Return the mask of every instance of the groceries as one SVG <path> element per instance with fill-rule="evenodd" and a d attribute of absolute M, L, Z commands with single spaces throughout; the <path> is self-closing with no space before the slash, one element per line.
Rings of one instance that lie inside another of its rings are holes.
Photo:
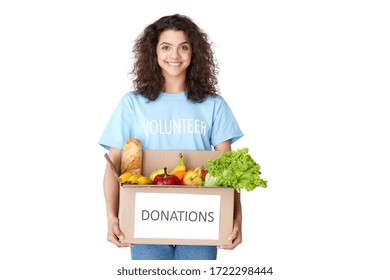
<path fill-rule="evenodd" d="M 164 174 L 164 169 L 157 169 L 153 171 L 149 176 L 149 177 L 153 182 L 154 180 L 157 175 Z"/>
<path fill-rule="evenodd" d="M 181 180 L 186 172 L 186 168 L 184 156 L 183 157 L 182 153 L 179 153 L 180 163 L 169 173 L 175 175 L 177 177 Z"/>
<path fill-rule="evenodd" d="M 202 166 L 195 168 L 194 171 L 196 173 L 199 175 L 203 182 L 205 181 L 205 178 L 208 173 L 208 169 L 206 168 L 202 165 Z"/>
<path fill-rule="evenodd" d="M 238 192 L 243 189 L 247 191 L 251 191 L 258 187 L 267 188 L 267 181 L 260 177 L 260 166 L 248 153 L 248 148 L 239 149 L 236 151 L 222 152 L 193 151 L 177 151 L 177 161 L 176 166 L 174 163 L 176 155 L 176 151 L 169 151 L 169 158 L 164 161 L 158 161 L 158 165 L 167 165 L 169 169 L 165 166 L 155 166 L 151 166 L 149 162 L 154 162 L 153 158 L 148 160 L 145 175 L 142 171 L 143 161 L 143 153 L 140 141 L 132 138 L 126 141 L 123 149 L 121 163 L 126 166 L 121 166 L 121 173 L 115 172 L 120 183 L 123 184 L 137 185 L 194 186 L 199 187 L 203 186 L 212 187 L 232 187 Z M 106 154 L 106 158 L 109 162 L 113 171 L 113 165 Z M 165 156 L 164 151 L 153 151 L 160 153 Z M 148 155 L 150 151 L 143 151 Z M 203 157 L 199 157 L 203 152 Z"/>
<path fill-rule="evenodd" d="M 213 160 L 208 160 L 208 174 L 206 175 L 205 184 L 208 186 L 230 186 L 234 188 L 239 192 L 243 189 L 250 191 L 259 186 L 265 188 L 267 187 L 267 181 L 262 179 L 260 176 L 260 165 L 252 159 L 248 152 L 249 148 L 245 148 L 223 153 L 217 158 Z"/>
<path fill-rule="evenodd" d="M 159 175 L 155 176 L 153 183 L 157 185 L 181 185 L 181 182 L 179 178 L 175 175 L 171 173 L 172 174 L 168 174 L 167 169 L 168 168 L 164 167 L 164 173 Z"/>
<path fill-rule="evenodd" d="M 182 185 L 193 186 L 202 186 L 203 184 L 202 177 L 201 179 L 200 175 L 193 170 L 192 169 L 188 169 L 183 176 L 181 181 Z"/>
<path fill-rule="evenodd" d="M 141 143 L 139 139 L 131 138 L 125 142 L 122 153 L 121 164 L 121 174 L 128 172 L 135 175 L 141 175 L 142 161 L 142 152 Z"/>

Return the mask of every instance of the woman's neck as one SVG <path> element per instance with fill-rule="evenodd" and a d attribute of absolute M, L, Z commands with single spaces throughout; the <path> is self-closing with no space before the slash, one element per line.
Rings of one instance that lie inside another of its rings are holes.
<path fill-rule="evenodd" d="M 186 90 L 186 86 L 185 79 L 184 80 L 180 79 L 180 81 L 177 79 L 166 79 L 165 81 L 164 90 L 165 92 L 174 94 L 179 93 L 180 93 Z"/>

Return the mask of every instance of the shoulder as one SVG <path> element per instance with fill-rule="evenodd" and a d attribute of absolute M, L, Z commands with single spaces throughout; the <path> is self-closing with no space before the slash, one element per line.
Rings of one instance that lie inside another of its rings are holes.
<path fill-rule="evenodd" d="M 136 103 L 143 102 L 147 102 L 147 99 L 143 96 L 135 91 L 131 91 L 123 95 L 123 96 L 121 99 L 120 103 L 124 105 L 130 105 Z"/>
<path fill-rule="evenodd" d="M 125 100 L 133 100 L 142 98 L 144 99 L 146 98 L 137 92 L 135 91 L 131 91 L 124 94 L 124 95 L 122 99 Z"/>
<path fill-rule="evenodd" d="M 222 96 L 218 95 L 216 96 L 211 96 L 207 97 L 207 98 L 204 102 L 207 104 L 211 105 L 211 104 L 215 107 L 217 107 L 226 106 L 227 104 L 225 100 Z"/>

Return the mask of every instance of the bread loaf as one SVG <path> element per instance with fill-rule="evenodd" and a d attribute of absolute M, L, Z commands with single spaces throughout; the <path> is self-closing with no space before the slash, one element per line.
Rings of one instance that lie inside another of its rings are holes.
<path fill-rule="evenodd" d="M 142 170 L 142 148 L 141 143 L 139 139 L 131 138 L 127 140 L 126 141 L 123 148 L 121 162 L 121 174 L 126 173 L 124 172 L 129 172 L 134 175 L 141 175 Z"/>

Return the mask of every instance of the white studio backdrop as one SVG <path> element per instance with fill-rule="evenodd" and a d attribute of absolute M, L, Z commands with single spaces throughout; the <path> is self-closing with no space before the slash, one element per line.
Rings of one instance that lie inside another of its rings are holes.
<path fill-rule="evenodd" d="M 189 15 L 213 40 L 220 69 L 220 86 L 222 94 L 231 107 L 245 135 L 232 149 L 249 147 L 249 154 L 262 165 L 262 176 L 268 180 L 269 188 L 242 193 L 244 242 L 233 251 L 220 251 L 216 262 L 181 262 L 174 265 L 185 267 L 199 266 L 206 270 L 213 266 L 273 266 L 273 279 L 385 279 L 389 277 L 386 261 L 390 250 L 388 220 L 389 157 L 389 83 L 390 69 L 389 10 L 383 1 L 197 1 L 5 1 L 0 4 L 0 52 L 1 98 L 0 109 L 2 160 L 0 207 L 3 226 L 1 232 L 2 279 L 26 279 L 38 277 L 116 279 L 116 268 L 137 266 L 152 267 L 167 265 L 160 262 L 131 262 L 129 249 L 119 249 L 106 241 L 106 222 L 102 183 L 105 164 L 104 150 L 96 144 L 119 99 L 132 88 L 127 75 L 131 68 L 131 53 L 132 43 L 144 27 L 162 16 L 175 13 Z M 217 277 L 203 275 L 203 279 Z M 240 279 L 254 279 L 252 275 Z"/>

